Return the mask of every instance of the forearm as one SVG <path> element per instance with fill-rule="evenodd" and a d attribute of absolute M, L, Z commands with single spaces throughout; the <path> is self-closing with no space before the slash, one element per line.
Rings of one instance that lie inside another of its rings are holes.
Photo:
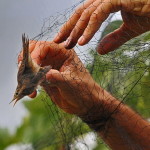
<path fill-rule="evenodd" d="M 97 109 L 99 105 L 99 109 L 93 111 L 93 118 L 92 116 L 92 112 L 90 113 L 91 117 L 82 117 L 83 120 L 88 123 L 91 128 L 95 129 L 105 142 L 105 143 L 109 145 L 111 149 L 116 150 L 149 150 L 150 148 L 150 124 L 141 117 L 127 106 L 123 104 L 108 93 L 104 90 L 102 90 L 99 86 L 100 90 L 99 88 L 100 93 L 94 98 L 97 98 L 98 103 L 101 101 L 101 104 L 96 105 Z M 96 111 L 100 111 L 100 112 L 101 113 L 97 112 Z"/>
<path fill-rule="evenodd" d="M 100 136 L 102 136 L 103 139 L 112 149 L 117 150 L 127 150 L 131 149 L 136 150 L 149 150 L 150 148 L 150 124 L 143 119 L 143 118 L 133 111 L 128 107 L 123 104 L 121 104 L 116 113 L 112 115 L 112 118 L 109 124 L 108 123 L 108 128 L 106 128 L 106 131 L 104 131 L 98 132 Z"/>

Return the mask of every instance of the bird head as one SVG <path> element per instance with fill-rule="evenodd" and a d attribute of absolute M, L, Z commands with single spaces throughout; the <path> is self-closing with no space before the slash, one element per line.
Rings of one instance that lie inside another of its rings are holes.
<path fill-rule="evenodd" d="M 15 92 L 13 99 L 11 102 L 15 101 L 14 104 L 14 106 L 17 102 L 18 101 L 24 97 L 31 94 L 36 90 L 37 86 L 38 85 L 32 84 L 32 80 L 30 83 L 20 84 L 18 84 L 18 85 Z M 26 83 L 26 80 L 25 81 Z"/>

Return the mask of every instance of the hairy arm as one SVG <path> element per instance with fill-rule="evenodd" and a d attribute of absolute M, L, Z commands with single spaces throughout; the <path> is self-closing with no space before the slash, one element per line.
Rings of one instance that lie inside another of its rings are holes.
<path fill-rule="evenodd" d="M 137 150 L 149 150 L 150 148 L 150 124 L 142 118 L 132 110 L 128 107 L 124 105 L 123 105 L 119 108 L 119 112 L 113 116 L 113 120 L 114 119 L 110 124 L 107 133 L 109 134 L 105 136 L 105 132 L 99 132 L 99 133 L 103 138 L 106 143 L 113 149 L 116 150 L 121 150 L 119 149 L 126 150 L 130 149 Z"/>
<path fill-rule="evenodd" d="M 149 150 L 150 148 L 150 123 L 144 119 L 130 108 L 124 104 L 119 101 L 104 90 L 102 90 L 97 84 L 97 92 L 99 87 L 99 89 L 100 93 L 96 95 L 95 93 L 95 97 L 97 100 L 97 102 L 101 101 L 101 105 L 94 103 L 98 106 L 97 107 L 87 115 L 81 117 L 83 121 L 84 121 L 101 136 L 105 143 L 113 150 Z"/>

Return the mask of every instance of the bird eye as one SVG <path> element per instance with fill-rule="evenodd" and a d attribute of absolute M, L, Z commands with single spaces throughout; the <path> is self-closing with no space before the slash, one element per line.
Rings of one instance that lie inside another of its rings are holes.
<path fill-rule="evenodd" d="M 18 92 L 16 92 L 16 95 L 18 95 Z"/>

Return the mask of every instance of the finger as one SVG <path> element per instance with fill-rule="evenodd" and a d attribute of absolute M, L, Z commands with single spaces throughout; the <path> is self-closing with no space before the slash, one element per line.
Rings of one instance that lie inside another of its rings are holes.
<path fill-rule="evenodd" d="M 59 88 L 63 91 L 68 91 L 67 94 L 67 95 L 71 94 L 69 93 L 70 89 L 70 84 L 69 86 L 70 78 L 70 72 L 65 73 L 67 72 L 59 72 L 58 70 L 52 69 L 46 74 L 46 79 L 55 86 Z"/>
<path fill-rule="evenodd" d="M 50 43 L 46 41 L 38 41 L 34 49 L 34 51 L 32 51 L 31 56 L 32 60 L 38 64 L 41 65 L 41 61 L 45 58 L 49 51 L 50 47 Z"/>
<path fill-rule="evenodd" d="M 120 8 L 117 8 L 117 4 L 115 4 L 115 0 L 114 0 L 112 4 L 111 0 L 105 0 L 107 1 L 103 1 L 97 8 L 93 13 L 90 18 L 88 25 L 83 34 L 78 41 L 79 46 L 80 45 L 83 45 L 89 42 L 94 35 L 100 27 L 104 20 L 106 20 L 110 13 L 114 13 L 113 12 L 118 10 Z"/>
<path fill-rule="evenodd" d="M 48 89 L 48 92 L 52 101 L 62 109 L 68 113 L 72 113 L 75 112 L 72 107 L 72 105 L 70 105 L 67 101 L 61 94 L 58 88 L 56 87 L 52 87 Z"/>
<path fill-rule="evenodd" d="M 60 85 L 63 81 L 64 83 L 64 78 L 61 73 L 57 70 L 53 69 L 51 69 L 46 75 L 46 79 L 51 83 L 56 86 Z"/>
<path fill-rule="evenodd" d="M 66 51 L 66 49 L 65 49 L 63 44 L 57 44 L 53 42 L 51 42 L 41 41 L 40 43 L 39 41 L 37 45 L 36 43 L 36 46 L 34 50 L 31 54 L 32 59 L 38 64 L 42 66 L 49 65 L 50 65 L 54 68 L 59 68 L 63 63 L 70 55 L 71 51 Z"/>
<path fill-rule="evenodd" d="M 70 81 L 70 73 L 60 72 L 56 70 L 52 69 L 49 74 L 46 75 L 47 80 L 48 80 L 54 84 L 55 84 L 55 85 L 59 90 L 60 88 L 61 98 L 61 103 L 54 98 L 57 98 L 57 94 L 55 93 L 53 93 L 54 99 L 56 101 L 60 108 L 61 108 L 67 112 L 70 113 L 75 113 L 77 114 L 79 110 L 78 109 L 78 105 L 75 100 L 77 95 L 75 94 L 77 94 L 75 89 L 74 88 L 74 83 L 73 85 Z"/>
<path fill-rule="evenodd" d="M 37 91 L 34 91 L 32 94 L 28 95 L 30 98 L 35 98 L 37 94 Z"/>
<path fill-rule="evenodd" d="M 45 91 L 48 91 L 48 93 L 50 96 L 50 97 L 54 103 L 58 105 L 60 107 L 62 107 L 62 101 L 63 99 L 57 87 L 49 87 L 49 89 Z"/>
<path fill-rule="evenodd" d="M 61 72 L 57 70 L 53 69 L 51 69 L 46 75 L 46 79 L 51 83 L 61 89 L 65 91 L 70 91 L 70 84 L 69 86 L 70 78 L 70 72 L 69 71 L 67 72 Z"/>
<path fill-rule="evenodd" d="M 92 3 L 96 0 L 88 0 L 85 2 L 80 6 L 78 6 L 80 7 L 76 9 L 74 13 L 70 18 L 61 28 L 59 32 L 54 39 L 54 42 L 59 43 L 60 43 L 66 40 L 67 38 L 68 37 L 75 26 L 81 15 L 84 10 L 85 9 Z"/>
<path fill-rule="evenodd" d="M 70 108 L 71 106 L 76 107 L 76 104 L 73 102 L 71 100 L 73 96 L 72 93 L 71 88 L 68 82 L 66 81 L 68 81 L 68 77 L 66 75 L 60 74 L 62 73 L 56 70 L 52 69 L 51 69 L 47 75 L 46 76 L 47 80 L 49 81 L 59 89 L 60 89 L 59 93 L 58 92 L 59 91 L 56 91 L 52 90 L 54 91 L 49 90 L 50 94 L 50 97 L 51 95 L 54 102 L 55 100 L 55 102 L 58 106 L 64 110 L 69 113 L 75 112 L 75 109 L 74 111 L 72 107 L 70 110 Z M 63 94 L 64 95 L 68 98 L 66 99 L 62 96 Z M 61 96 L 60 93 L 61 91 L 61 93 L 62 94 Z M 69 105 L 70 107 L 68 107 Z M 59 99 L 61 100 L 58 100 Z"/>
<path fill-rule="evenodd" d="M 53 87 L 49 86 L 44 86 L 45 89 L 50 96 L 53 102 L 56 104 L 62 109 L 66 111 L 67 111 L 68 108 L 66 107 L 70 105 L 69 104 L 64 98 L 61 94 L 58 88 L 60 84 L 60 82 L 62 82 L 64 80 L 62 76 L 59 71 L 52 69 L 47 73 L 46 77 L 48 81 L 50 81 L 51 84 L 53 84 Z"/>
<path fill-rule="evenodd" d="M 29 51 L 31 54 L 34 49 L 38 41 L 32 40 L 30 40 L 29 43 Z"/>
<path fill-rule="evenodd" d="M 79 38 L 83 33 L 88 24 L 90 17 L 92 14 L 96 9 L 100 2 L 98 1 L 96 1 L 92 3 L 89 7 L 84 10 L 80 18 L 76 24 L 69 37 L 65 42 L 65 48 L 69 49 L 74 47 L 76 44 Z"/>
<path fill-rule="evenodd" d="M 34 49 L 36 45 L 37 41 L 31 40 L 29 42 L 29 51 L 31 54 Z M 22 62 L 23 56 L 22 58 L 23 54 L 23 52 L 22 50 L 18 56 L 18 65 L 21 60 Z"/>
<path fill-rule="evenodd" d="M 140 34 L 129 29 L 124 23 L 120 28 L 109 34 L 102 39 L 99 44 L 97 48 L 98 53 L 102 55 L 107 54 L 109 52 L 114 50 L 122 45 L 126 42 L 134 37 L 138 36 Z"/>

